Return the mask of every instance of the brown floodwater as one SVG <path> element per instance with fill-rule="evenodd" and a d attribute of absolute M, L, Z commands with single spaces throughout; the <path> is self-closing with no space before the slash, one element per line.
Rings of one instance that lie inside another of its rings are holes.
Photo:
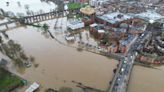
<path fill-rule="evenodd" d="M 134 66 L 131 76 L 131 77 L 129 85 L 128 92 L 164 92 L 164 67 L 157 67 L 160 69 L 153 69 L 140 66 Z"/>
<path fill-rule="evenodd" d="M 84 51 L 80 52 L 78 51 L 74 48 L 67 47 L 60 44 L 53 39 L 44 37 L 42 34 L 38 29 L 31 27 L 25 28 L 21 27 L 19 28 L 8 31 L 7 30 L 7 35 L 8 33 L 10 39 L 12 39 L 18 43 L 22 46 L 27 55 L 31 55 L 35 57 L 35 63 L 39 64 L 40 65 L 36 68 L 33 67 L 26 69 L 25 73 L 19 74 L 24 78 L 31 82 L 30 83 L 34 82 L 38 82 L 42 86 L 41 88 L 41 92 L 43 92 L 44 89 L 48 88 L 52 88 L 57 89 L 63 86 L 74 87 L 75 85 L 70 81 L 75 81 L 80 82 L 85 85 L 91 87 L 102 90 L 106 90 L 109 85 L 109 81 L 112 79 L 113 75 L 113 69 L 116 68 L 117 61 L 115 60 L 109 59 L 106 57 Z M 80 92 L 78 89 L 74 88 L 75 92 Z M 23 92 L 26 88 L 21 90 Z"/>

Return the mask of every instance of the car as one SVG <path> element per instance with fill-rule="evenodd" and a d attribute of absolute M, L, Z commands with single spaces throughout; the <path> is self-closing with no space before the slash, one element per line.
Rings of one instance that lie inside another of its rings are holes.
<path fill-rule="evenodd" d="M 121 79 L 118 77 L 116 80 L 116 85 L 117 87 L 120 83 L 121 85 Z"/>
<path fill-rule="evenodd" d="M 138 52 L 135 52 L 135 56 L 139 55 L 138 54 Z"/>
<path fill-rule="evenodd" d="M 125 69 L 123 68 L 121 68 L 120 73 L 123 74 L 124 74 Z"/>
<path fill-rule="evenodd" d="M 123 62 L 124 64 L 128 62 L 126 61 L 125 59 Z"/>

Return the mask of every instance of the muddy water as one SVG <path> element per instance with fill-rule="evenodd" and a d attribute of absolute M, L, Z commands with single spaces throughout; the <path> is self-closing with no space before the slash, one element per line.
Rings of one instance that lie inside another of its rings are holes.
<path fill-rule="evenodd" d="M 135 66 L 133 69 L 131 77 L 129 86 L 128 91 L 129 92 L 164 92 L 164 67 L 159 67 L 159 70 L 155 69 L 152 69 L 139 66 Z"/>
<path fill-rule="evenodd" d="M 37 68 L 32 67 L 26 70 L 21 76 L 26 79 L 30 81 L 31 83 L 36 81 L 37 82 L 41 84 L 42 86 L 41 92 L 43 92 L 43 89 L 51 87 L 57 89 L 62 86 L 68 86 L 72 87 L 74 86 L 72 82 L 70 81 L 75 81 L 80 82 L 87 86 L 96 88 L 102 90 L 103 90 L 107 89 L 109 82 L 112 78 L 113 74 L 112 70 L 116 67 L 117 62 L 114 60 L 109 59 L 105 57 L 91 53 L 83 51 L 84 52 L 78 52 L 76 49 L 64 46 L 61 45 L 54 40 L 49 38 L 45 38 L 37 29 L 30 27 L 26 28 L 20 28 L 13 30 L 7 32 L 10 38 L 14 40 L 21 45 L 27 54 L 35 57 L 35 62 L 39 64 L 39 67 Z"/>

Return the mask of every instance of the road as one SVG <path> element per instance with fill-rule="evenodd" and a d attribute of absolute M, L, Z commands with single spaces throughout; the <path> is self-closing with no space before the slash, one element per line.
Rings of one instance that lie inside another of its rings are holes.
<path fill-rule="evenodd" d="M 145 43 L 146 39 L 149 39 L 150 35 L 151 37 L 150 32 L 146 31 L 144 32 L 139 36 L 138 36 L 135 38 L 134 39 L 131 44 L 126 54 L 125 53 L 125 57 L 122 59 L 120 61 L 119 67 L 118 67 L 114 77 L 111 84 L 109 90 L 108 88 L 107 92 L 126 92 L 128 87 L 129 80 L 131 73 L 133 67 L 134 61 L 138 53 L 137 54 L 136 50 L 142 48 L 146 42 Z M 141 48 L 138 48 L 139 47 Z"/>
<path fill-rule="evenodd" d="M 136 52 L 132 51 L 134 50 L 128 49 L 130 50 L 125 57 L 121 60 L 120 61 L 119 67 L 118 67 L 112 82 L 110 86 L 110 89 L 106 92 L 126 92 L 128 85 L 128 83 L 130 76 L 134 61 Z M 135 41 L 134 42 L 135 44 Z"/>

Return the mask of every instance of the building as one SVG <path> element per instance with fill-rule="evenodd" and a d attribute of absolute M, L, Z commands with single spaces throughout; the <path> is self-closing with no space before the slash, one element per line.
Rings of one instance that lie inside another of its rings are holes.
<path fill-rule="evenodd" d="M 95 27 L 99 25 L 95 23 L 93 25 L 92 23 L 89 27 L 89 31 L 91 35 L 92 34 L 95 32 L 94 26 Z"/>
<path fill-rule="evenodd" d="M 155 11 L 151 10 L 146 10 L 148 11 L 141 13 L 133 15 L 137 18 L 139 18 L 149 22 L 151 21 L 155 21 L 160 19 L 164 17 Z"/>
<path fill-rule="evenodd" d="M 89 25 L 94 23 L 95 22 L 95 18 L 94 13 L 95 15 L 95 9 L 90 7 L 84 7 L 86 8 L 81 8 L 80 11 L 81 12 L 83 16 L 82 21 L 84 22 L 85 26 L 89 26 Z"/>
<path fill-rule="evenodd" d="M 164 15 L 164 7 L 160 8 L 156 11 L 160 14 L 163 15 Z M 164 6 L 164 4 L 162 5 L 160 6 Z"/>
<path fill-rule="evenodd" d="M 101 29 L 99 30 L 98 31 L 98 39 L 100 40 L 104 38 L 105 34 L 105 30 Z"/>
<path fill-rule="evenodd" d="M 164 53 L 164 41 L 160 38 L 162 37 L 157 36 L 159 37 L 156 37 L 156 42 L 155 47 L 160 53 Z"/>
<path fill-rule="evenodd" d="M 90 34 L 93 35 L 94 38 L 99 39 L 99 40 L 103 38 L 105 34 L 104 26 L 99 24 L 93 23 L 95 24 L 91 24 L 89 28 Z"/>
<path fill-rule="evenodd" d="M 108 52 L 113 53 L 119 52 L 118 51 L 118 46 L 114 44 L 108 47 Z"/>
<path fill-rule="evenodd" d="M 84 27 L 84 22 L 83 22 L 79 20 L 72 20 L 74 21 L 69 21 L 67 25 L 67 27 L 71 29 L 72 30 L 74 30 L 79 29 Z"/>
<path fill-rule="evenodd" d="M 132 35 L 127 35 L 129 36 L 119 41 L 119 49 L 121 53 L 125 53 L 128 49 L 131 43 L 135 37 Z"/>
<path fill-rule="evenodd" d="M 88 3 L 90 1 L 88 0 L 67 0 L 67 1 L 79 3 Z"/>
<path fill-rule="evenodd" d="M 106 3 L 108 0 L 90 0 L 89 3 L 90 6 L 97 7 L 102 5 Z"/>
<path fill-rule="evenodd" d="M 133 18 L 133 16 L 130 16 L 122 13 L 116 12 L 112 13 L 105 14 L 101 16 L 96 16 L 96 21 L 101 24 L 108 25 L 106 26 L 118 27 L 119 25 L 119 24 L 123 23 L 127 23 L 127 24 L 131 23 L 131 21 Z"/>
<path fill-rule="evenodd" d="M 160 0 L 138 0 L 141 2 L 145 4 L 156 4 L 160 2 Z"/>
<path fill-rule="evenodd" d="M 153 64 L 155 59 L 154 58 L 141 55 L 140 55 L 137 57 L 138 61 L 146 63 Z"/>
<path fill-rule="evenodd" d="M 140 34 L 144 32 L 145 31 L 145 27 L 141 26 L 138 27 L 132 26 L 130 28 L 129 26 L 128 32 L 135 35 L 136 34 Z"/>

